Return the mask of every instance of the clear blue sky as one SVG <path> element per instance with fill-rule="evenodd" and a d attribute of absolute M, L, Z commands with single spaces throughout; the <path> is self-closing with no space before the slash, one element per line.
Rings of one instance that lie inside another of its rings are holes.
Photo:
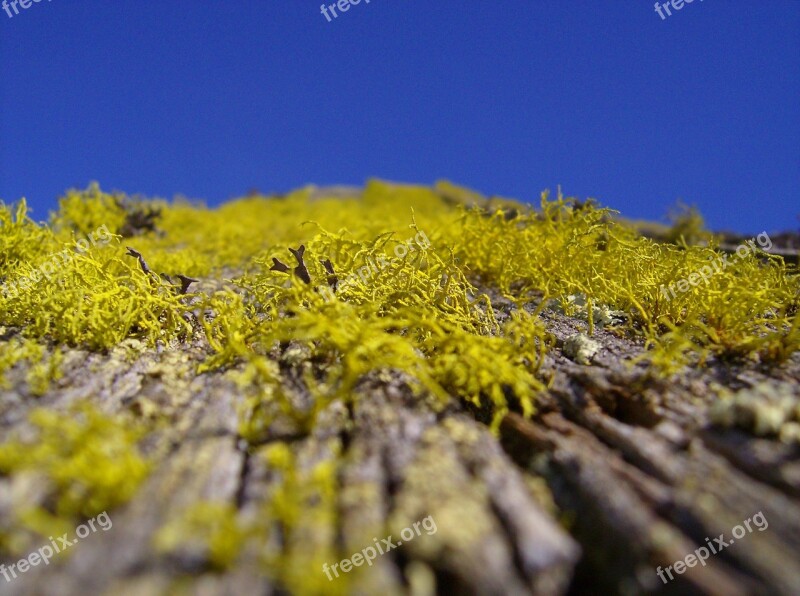
<path fill-rule="evenodd" d="M 41 220 L 65 189 L 98 180 L 104 188 L 164 197 L 180 194 L 217 203 L 250 190 L 285 191 L 309 183 L 361 184 L 370 177 L 429 184 L 443 177 L 487 193 L 538 201 L 539 191 L 561 185 L 567 194 L 594 197 L 632 217 L 661 219 L 676 198 L 698 205 L 712 227 L 748 232 L 798 228 L 800 209 L 800 0 L 695 0 L 662 21 L 650 0 L 363 0 L 330 23 L 320 12 L 320 0 L 135 1 L 131 0 L 42 0 L 10 18 L 0 10 L 0 197 L 8 203 L 26 195 Z"/>

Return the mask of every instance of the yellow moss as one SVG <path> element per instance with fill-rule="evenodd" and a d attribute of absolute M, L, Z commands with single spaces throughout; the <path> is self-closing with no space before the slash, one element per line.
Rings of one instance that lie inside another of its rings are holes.
<path fill-rule="evenodd" d="M 336 444 L 332 444 L 331 458 L 310 466 L 305 466 L 288 444 L 279 442 L 264 448 L 261 456 L 276 480 L 256 514 L 246 518 L 231 505 L 215 502 L 201 502 L 192 507 L 179 519 L 174 521 L 161 530 L 156 538 L 156 547 L 163 552 L 177 552 L 187 549 L 202 551 L 212 569 L 224 571 L 237 562 L 244 551 L 258 554 L 263 571 L 272 580 L 294 594 L 346 594 L 349 583 L 347 575 L 331 583 L 322 570 L 324 564 L 338 562 L 342 556 L 336 545 L 336 465 L 339 450 Z"/>
<path fill-rule="evenodd" d="M 706 244 L 713 239 L 713 235 L 705 229 L 705 224 L 704 219 L 697 208 L 694 206 L 689 206 L 679 201 L 671 211 L 669 215 L 672 225 L 666 235 L 666 240 L 680 246 Z"/>
<path fill-rule="evenodd" d="M 160 536 L 161 548 L 178 549 L 196 536 L 213 568 L 227 568 L 254 542 L 269 575 L 293 593 L 347 590 L 347 578 L 329 583 L 320 568 L 341 558 L 336 546 L 337 443 L 330 445 L 330 457 L 312 466 L 282 441 L 259 449 L 277 418 L 290 418 L 300 431 L 313 432 L 317 415 L 335 400 L 352 401 L 365 375 L 404 381 L 435 404 L 455 399 L 486 412 L 495 429 L 509 409 L 531 414 L 545 385 L 542 362 L 554 342 L 538 315 L 551 307 L 588 322 L 588 332 L 612 325 L 617 333 L 644 340 L 648 349 L 642 357 L 655 375 L 667 375 L 712 358 L 748 358 L 776 364 L 786 360 L 800 348 L 800 276 L 779 258 L 754 250 L 669 298 L 662 289 L 686 279 L 724 258 L 697 214 L 689 211 L 673 228 L 674 244 L 651 241 L 595 203 L 544 193 L 538 209 L 480 195 L 446 182 L 433 189 L 370 180 L 360 198 L 336 198 L 307 187 L 283 197 L 246 197 L 213 209 L 183 201 L 133 201 L 97 188 L 68 192 L 46 226 L 30 220 L 24 200 L 15 206 L 0 205 L 0 275 L 6 291 L 0 299 L 0 323 L 6 339 L 0 340 L 0 374 L 24 363 L 31 392 L 42 393 L 57 375 L 61 343 L 100 351 L 127 344 L 134 351 L 162 342 L 177 346 L 196 332 L 204 333 L 210 350 L 197 373 L 226 368 L 244 395 L 238 431 L 274 474 L 263 510 L 247 520 L 229 503 L 202 504 Z M 28 527 L 42 527 L 70 516 L 93 514 L 129 499 L 148 469 L 127 425 L 84 410 L 74 420 L 43 411 L 33 415 L 39 438 L 34 442 L 15 440 L 0 447 L 0 473 L 43 473 L 52 491 L 52 519 L 42 510 L 24 513 Z M 180 274 L 210 282 L 180 295 L 173 280 Z M 781 437 L 791 442 L 798 432 L 797 413 L 780 428 Z M 284 375 L 289 369 L 312 399 L 298 399 Z M 81 248 L 79 242 L 105 226 L 109 240 Z M 133 230 L 136 211 L 153 214 L 152 225 Z M 776 431 L 771 405 L 756 428 Z M 152 272 L 146 273 L 125 247 L 140 252 Z M 303 269 L 289 251 L 304 246 Z M 59 265 L 50 275 L 35 274 L 54 261 Z"/>
<path fill-rule="evenodd" d="M 126 219 L 126 214 L 120 203 L 122 197 L 103 193 L 97 183 L 93 183 L 84 191 L 73 189 L 69 190 L 66 195 L 59 200 L 59 211 L 52 216 L 51 221 L 54 228 L 61 231 L 65 234 L 75 233 L 82 236 L 86 236 L 105 225 L 114 235 L 119 233 Z"/>
<path fill-rule="evenodd" d="M 126 502 L 136 491 L 148 473 L 148 465 L 135 447 L 143 432 L 126 420 L 109 418 L 90 406 L 85 404 L 75 408 L 74 412 L 61 413 L 41 408 L 33 410 L 28 418 L 36 431 L 34 440 L 13 439 L 0 445 L 0 473 L 11 475 L 30 470 L 44 474 L 54 494 L 54 511 L 63 516 L 91 516 Z"/>
<path fill-rule="evenodd" d="M 38 225 L 27 216 L 27 204 L 24 198 L 15 205 L 10 206 L 0 203 L 0 273 L 3 277 L 4 285 L 9 274 L 20 264 L 39 258 L 55 240 L 53 232 L 49 229 Z"/>
<path fill-rule="evenodd" d="M 617 323 L 617 331 L 644 338 L 650 350 L 644 355 L 654 374 L 671 375 L 687 363 L 716 358 L 748 358 L 781 363 L 800 347 L 797 313 L 800 293 L 797 269 L 756 250 L 669 298 L 664 289 L 721 260 L 721 253 L 704 231 L 698 214 L 689 210 L 675 221 L 680 245 L 654 243 L 623 223 L 614 221 L 610 210 L 559 195 L 553 200 L 543 192 L 539 210 L 484 201 L 478 194 L 443 181 L 435 189 L 370 181 L 359 198 L 328 198 L 307 188 L 281 198 L 250 196 L 213 209 L 186 202 L 138 201 L 135 208 L 158 211 L 154 229 L 78 251 L 77 240 L 102 226 L 115 233 L 130 232 L 131 202 L 125 196 L 104 194 L 97 186 L 68 193 L 46 227 L 28 219 L 25 204 L 0 208 L 0 242 L 5 250 L 0 266 L 6 285 L 30 278 L 56 253 L 66 258 L 56 273 L 21 286 L 18 296 L 0 298 L 0 323 L 17 327 L 31 340 L 107 349 L 127 339 L 174 342 L 189 336 L 197 325 L 188 311 L 200 308 L 200 323 L 214 352 L 200 368 L 201 372 L 235 364 L 244 366 L 239 383 L 254 390 L 245 417 L 254 437 L 263 431 L 276 409 L 262 407 L 266 401 L 310 424 L 319 409 L 336 397 L 346 397 L 361 377 L 372 371 L 399 370 L 408 374 L 418 389 L 492 407 L 496 421 L 509 406 L 509 395 L 529 413 L 542 386 L 534 370 L 549 342 L 536 315 L 526 322 L 524 338 L 511 341 L 483 291 L 497 291 L 519 307 L 533 305 L 538 312 L 556 302 L 570 315 L 587 319 L 590 335 L 596 327 Z M 302 372 L 317 400 L 311 411 L 295 412 L 280 386 L 272 350 L 289 340 L 301 344 L 316 364 Z M 229 288 L 211 295 L 181 296 L 160 274 L 200 277 L 236 277 Z M 297 263 L 287 249 L 303 245 L 310 284 L 294 273 Z M 126 255 L 126 245 L 143 254 L 153 273 L 146 276 L 136 260 Z M 535 359 L 523 360 L 514 348 L 522 341 L 534 346 Z M 340 284 L 335 293 L 329 284 L 336 275 Z M 277 258 L 289 269 L 272 267 Z M 328 272 L 322 261 L 332 264 L 335 274 Z"/>
<path fill-rule="evenodd" d="M 178 519 L 172 521 L 160 529 L 154 540 L 154 545 L 159 552 L 173 552 L 186 547 L 202 548 L 209 565 L 216 570 L 225 570 L 235 563 L 243 547 L 247 532 L 239 524 L 236 508 L 229 504 L 217 502 L 202 502 L 192 506 Z"/>
<path fill-rule="evenodd" d="M 11 385 L 7 378 L 7 371 L 21 362 L 27 362 L 28 366 L 25 377 L 30 393 L 36 396 L 44 395 L 50 387 L 52 381 L 58 380 L 61 376 L 60 366 L 63 359 L 63 353 L 57 348 L 50 351 L 47 346 L 32 339 L 21 337 L 14 337 L 6 341 L 0 341 L 0 387 L 10 389 Z"/>
<path fill-rule="evenodd" d="M 109 418 L 87 403 L 81 403 L 68 412 L 61 413 L 41 408 L 32 411 L 28 418 L 34 430 L 32 435 L 10 439 L 0 445 L 0 475 L 14 477 L 27 474 L 44 483 L 45 499 L 41 506 L 27 507 L 17 512 L 17 521 L 5 526 L 6 541 L 26 528 L 47 535 L 47 528 L 52 533 L 66 525 L 72 525 L 125 503 L 134 495 L 149 472 L 149 464 L 138 451 L 137 444 L 143 433 L 142 429 L 123 418 Z"/>

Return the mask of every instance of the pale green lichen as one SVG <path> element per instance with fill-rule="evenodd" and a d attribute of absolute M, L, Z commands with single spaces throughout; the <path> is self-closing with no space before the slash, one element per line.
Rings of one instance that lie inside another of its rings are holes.
<path fill-rule="evenodd" d="M 589 322 L 589 335 L 593 334 L 595 328 L 601 329 L 623 325 L 629 316 L 623 311 L 611 309 L 607 304 L 595 304 L 583 294 L 562 296 L 559 300 L 551 300 L 548 307 L 559 313 Z"/>
<path fill-rule="evenodd" d="M 564 341 L 563 348 L 564 354 L 579 364 L 586 365 L 591 364 L 592 359 L 602 347 L 601 344 L 582 333 L 578 333 L 569 337 Z"/>
<path fill-rule="evenodd" d="M 711 406 L 709 413 L 712 423 L 720 426 L 741 428 L 761 437 L 775 437 L 787 444 L 800 443 L 800 398 L 795 387 L 789 384 L 759 383 L 753 387 L 732 393 L 725 389 L 720 390 L 718 398 Z"/>

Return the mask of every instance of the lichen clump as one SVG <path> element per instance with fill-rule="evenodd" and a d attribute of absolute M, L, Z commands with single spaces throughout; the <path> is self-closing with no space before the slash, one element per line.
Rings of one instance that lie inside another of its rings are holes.
<path fill-rule="evenodd" d="M 739 428 L 761 437 L 775 437 L 785 444 L 800 444 L 800 399 L 796 387 L 786 384 L 777 385 L 768 383 L 761 383 L 752 387 L 732 393 L 726 390 L 722 391 L 710 410 L 711 423 L 724 427 L 732 427 Z"/>
<path fill-rule="evenodd" d="M 600 351 L 601 345 L 584 334 L 579 333 L 571 336 L 565 340 L 563 350 L 565 354 L 579 364 L 587 365 L 591 363 L 592 358 Z"/>

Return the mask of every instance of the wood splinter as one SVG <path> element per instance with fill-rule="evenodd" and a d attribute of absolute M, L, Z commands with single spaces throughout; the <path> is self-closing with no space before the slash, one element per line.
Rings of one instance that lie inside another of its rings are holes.
<path fill-rule="evenodd" d="M 272 257 L 273 264 L 270 268 L 271 271 L 288 272 L 290 268 L 286 264 L 282 263 L 279 259 Z"/>
<path fill-rule="evenodd" d="M 148 266 L 141 253 L 130 247 L 126 247 L 128 256 L 131 256 L 137 259 L 142 270 L 148 276 L 154 273 L 152 271 Z M 180 282 L 180 289 L 178 290 L 181 295 L 186 294 L 190 285 L 199 281 L 199 280 L 180 274 L 174 275 Z M 160 273 L 159 277 L 171 284 L 173 283 L 172 277 L 164 273 Z"/>
<path fill-rule="evenodd" d="M 301 245 L 297 250 L 290 248 L 288 249 L 298 262 L 298 266 L 293 269 L 294 273 L 307 284 L 311 284 L 311 278 L 308 270 L 304 262 L 303 257 L 305 250 L 305 245 Z M 284 272 L 288 272 L 290 268 L 278 259 L 273 257 L 273 264 L 269 270 Z"/>
<path fill-rule="evenodd" d="M 289 247 L 289 250 L 298 262 L 298 266 L 294 268 L 294 273 L 304 281 L 305 283 L 310 284 L 311 280 L 309 272 L 304 262 L 303 257 L 305 250 L 305 245 L 300 245 L 299 249 L 295 250 Z"/>
<path fill-rule="evenodd" d="M 127 255 L 133 257 L 137 259 L 141 268 L 145 274 L 150 275 L 152 272 L 143 257 L 141 253 L 130 247 L 126 247 L 127 251 L 128 251 Z"/>
<path fill-rule="evenodd" d="M 327 280 L 328 284 L 335 292 L 338 286 L 338 278 L 335 273 L 332 262 L 328 259 L 320 259 L 320 262 L 328 273 Z"/>
<path fill-rule="evenodd" d="M 199 282 L 199 280 L 180 274 L 174 276 L 181 282 L 181 286 L 179 292 L 182 295 L 187 293 L 189 286 L 193 283 Z"/>

